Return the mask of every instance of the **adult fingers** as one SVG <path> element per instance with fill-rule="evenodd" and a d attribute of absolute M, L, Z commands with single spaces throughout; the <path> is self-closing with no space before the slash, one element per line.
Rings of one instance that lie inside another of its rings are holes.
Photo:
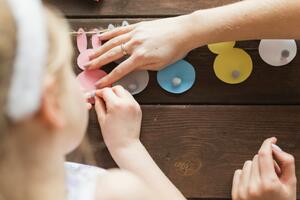
<path fill-rule="evenodd" d="M 131 25 L 122 27 L 118 27 L 114 29 L 104 33 L 100 34 L 99 37 L 100 40 L 109 40 L 116 37 L 127 33 L 131 31 L 135 28 L 136 25 L 134 24 Z"/>
<path fill-rule="evenodd" d="M 255 197 L 259 195 L 260 189 L 260 171 L 259 166 L 258 155 L 255 155 L 252 161 L 251 174 L 249 182 L 248 193 L 250 196 Z"/>
<path fill-rule="evenodd" d="M 250 180 L 252 164 L 252 161 L 246 161 L 244 164 L 242 171 L 242 173 L 240 177 L 239 188 L 239 194 L 240 198 L 245 199 L 247 198 L 248 192 L 249 180 Z"/>
<path fill-rule="evenodd" d="M 89 63 L 88 62 L 87 69 L 90 70 L 97 69 L 105 65 L 121 58 L 125 56 L 124 55 L 122 48 L 119 46 L 115 46 L 117 47 L 114 47 L 98 57 Z"/>
<path fill-rule="evenodd" d="M 295 174 L 295 160 L 293 156 L 283 151 L 278 147 L 274 145 L 272 145 L 273 153 L 274 157 L 278 164 L 281 170 L 281 175 L 280 177 L 281 181 L 290 182 L 294 182 L 295 180 L 296 175 Z"/>
<path fill-rule="evenodd" d="M 107 75 L 101 79 L 96 83 L 96 87 L 101 88 L 110 85 L 123 77 L 135 69 L 139 68 L 140 66 L 135 58 L 131 56 L 115 68 Z"/>
<path fill-rule="evenodd" d="M 266 185 L 273 184 L 275 180 L 276 182 L 278 179 L 277 174 L 276 174 L 274 166 L 273 154 L 272 145 L 276 143 L 276 138 L 268 138 L 270 139 L 266 139 L 262 145 L 258 153 L 259 157 L 258 159 L 259 163 L 260 172 L 262 180 L 265 184 Z"/>
<path fill-rule="evenodd" d="M 98 57 L 108 51 L 113 48 L 129 41 L 131 37 L 129 34 L 126 34 L 119 36 L 108 41 L 105 44 L 94 50 L 94 53 L 89 56 L 91 62 Z"/>
<path fill-rule="evenodd" d="M 238 169 L 240 170 L 236 170 L 234 174 L 232 186 L 232 192 L 231 190 L 232 198 L 234 200 L 238 200 L 239 198 L 238 191 L 239 187 L 240 177 L 242 173 L 242 170 Z"/>

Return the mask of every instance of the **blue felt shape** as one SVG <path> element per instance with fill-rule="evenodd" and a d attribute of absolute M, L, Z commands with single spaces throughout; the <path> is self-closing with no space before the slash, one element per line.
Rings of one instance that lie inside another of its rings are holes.
<path fill-rule="evenodd" d="M 180 61 L 168 66 L 157 73 L 157 80 L 160 86 L 165 90 L 171 93 L 178 94 L 183 93 L 190 89 L 193 85 L 195 83 L 196 75 L 194 67 L 191 64 L 184 60 L 180 60 Z M 180 84 L 176 86 L 176 84 L 174 85 L 174 81 L 176 83 L 176 81 L 178 83 L 178 80 L 173 81 L 175 77 L 175 79 L 181 79 L 179 82 L 181 82 Z"/>

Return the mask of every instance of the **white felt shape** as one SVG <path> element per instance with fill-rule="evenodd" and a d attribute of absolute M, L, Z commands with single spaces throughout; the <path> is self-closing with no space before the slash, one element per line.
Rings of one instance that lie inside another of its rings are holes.
<path fill-rule="evenodd" d="M 108 26 L 108 30 L 112 30 L 116 27 L 112 24 L 109 24 Z"/>
<path fill-rule="evenodd" d="M 149 75 L 148 71 L 144 70 L 140 70 L 142 71 L 135 71 L 130 73 L 124 77 L 120 80 L 114 83 L 113 86 L 120 85 L 124 87 L 127 90 L 133 95 L 135 95 L 145 90 L 149 82 Z"/>
<path fill-rule="evenodd" d="M 41 1 L 39 0 L 28 0 L 24 1 L 16 0 L 7 0 L 9 6 L 12 14 L 15 20 L 17 32 L 16 34 L 17 44 L 10 89 L 8 94 L 7 107 L 7 114 L 10 119 L 15 122 L 22 120 L 38 111 L 40 106 L 43 87 L 44 74 L 48 59 L 48 35 L 47 22 L 44 15 L 45 11 Z"/>
<path fill-rule="evenodd" d="M 127 22 L 126 20 L 122 22 L 122 25 L 123 27 L 128 26 L 130 25 L 128 21 Z"/>
<path fill-rule="evenodd" d="M 272 66 L 283 66 L 288 64 L 296 57 L 297 51 L 297 45 L 295 40 L 281 40 L 269 39 L 265 39 L 261 41 L 259 45 L 259 53 L 262 59 L 268 64 Z"/>

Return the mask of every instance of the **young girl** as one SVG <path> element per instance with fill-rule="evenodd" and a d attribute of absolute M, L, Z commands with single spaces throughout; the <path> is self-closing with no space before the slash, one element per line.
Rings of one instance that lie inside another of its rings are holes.
<path fill-rule="evenodd" d="M 38 200 L 43 199 L 56 200 L 65 199 L 78 200 L 145 199 L 185 199 L 182 195 L 172 184 L 160 170 L 139 140 L 141 121 L 141 111 L 139 106 L 132 96 L 121 87 L 106 88 L 98 92 L 95 105 L 105 142 L 112 156 L 122 170 L 107 171 L 94 167 L 65 162 L 65 155 L 75 149 L 81 141 L 87 128 L 88 114 L 84 97 L 80 90 L 71 67 L 72 48 L 66 23 L 48 9 L 43 8 L 39 0 L 0 0 L 0 71 L 0 108 L 1 112 L 0 119 L 0 200 Z"/>
<path fill-rule="evenodd" d="M 107 171 L 94 167 L 72 163 L 65 163 L 65 155 L 77 147 L 83 138 L 88 120 L 88 113 L 85 100 L 76 81 L 71 66 L 72 49 L 65 22 L 48 9 L 44 9 L 38 0 L 0 0 L 0 67 L 0 86 L 1 90 L 0 97 L 0 194 L 0 200 L 38 200 L 42 199 L 57 200 L 67 199 L 74 200 L 109 200 L 113 199 L 132 200 L 148 199 L 175 200 L 185 199 L 183 196 L 162 172 L 152 159 L 140 141 L 139 136 L 142 117 L 140 107 L 130 94 L 120 86 L 102 89 L 97 92 L 95 108 L 97 112 L 104 140 L 113 158 L 122 170 Z M 290 196 L 277 196 L 282 200 L 288 200 Z M 265 191 L 258 194 L 257 199 L 264 196 Z M 293 184 L 284 186 L 284 188 L 294 188 Z M 286 164 L 281 166 L 283 176 Z M 269 148 L 274 141 L 265 144 Z M 277 188 L 273 192 L 278 193 L 282 191 Z M 240 188 L 242 184 L 233 184 Z M 270 151 L 268 151 L 268 159 L 270 159 Z M 266 156 L 263 152 L 261 156 Z"/>

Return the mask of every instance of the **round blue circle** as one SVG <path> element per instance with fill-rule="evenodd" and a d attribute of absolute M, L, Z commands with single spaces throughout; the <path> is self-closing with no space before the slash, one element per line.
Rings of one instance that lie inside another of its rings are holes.
<path fill-rule="evenodd" d="M 194 67 L 191 64 L 184 60 L 180 60 L 180 61 L 168 66 L 157 73 L 157 80 L 160 86 L 165 90 L 171 93 L 178 94 L 183 93 L 190 89 L 193 85 L 195 83 L 196 75 Z M 174 78 L 178 79 L 179 78 L 181 83 L 178 85 L 174 85 Z"/>

